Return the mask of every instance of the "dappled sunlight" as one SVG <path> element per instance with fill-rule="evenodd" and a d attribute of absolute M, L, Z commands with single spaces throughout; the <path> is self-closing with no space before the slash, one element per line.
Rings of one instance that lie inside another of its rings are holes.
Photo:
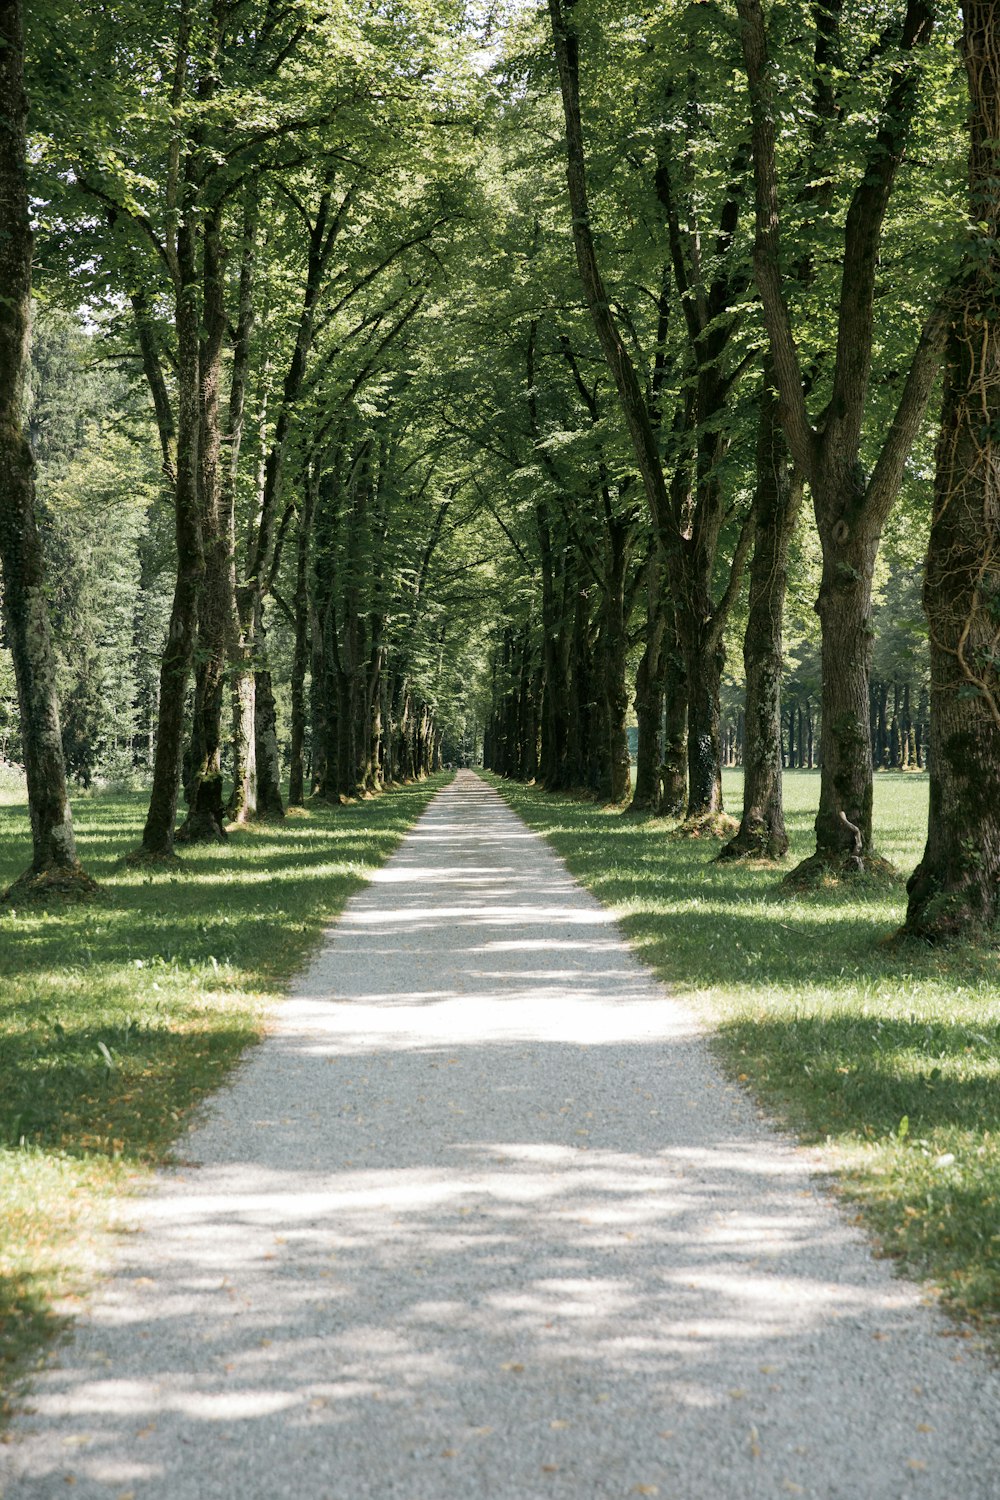
<path fill-rule="evenodd" d="M 320 956 L 281 1011 L 267 1046 L 253 1056 L 203 1125 L 179 1144 L 180 1165 L 134 1213 L 140 1231 L 122 1239 L 119 1273 L 75 1342 L 42 1378 L 20 1459 L 34 1484 L 97 1499 L 113 1484 L 172 1500 L 194 1446 L 204 1495 L 227 1493 L 242 1451 L 267 1451 L 289 1494 L 335 1496 L 486 1493 L 500 1500 L 683 1493 L 685 1500 L 737 1499 L 750 1444 L 761 1494 L 808 1486 L 810 1438 L 832 1425 L 852 1434 L 844 1453 L 844 1495 L 862 1495 L 871 1453 L 904 1473 L 913 1435 L 884 1414 L 915 1403 L 914 1387 L 933 1389 L 917 1293 L 867 1256 L 855 1231 L 815 1190 L 812 1157 L 773 1136 L 746 1097 L 713 1069 L 697 1023 L 638 963 L 606 913 L 573 884 L 534 835 L 515 860 L 493 870 L 475 829 L 503 848 L 519 825 L 474 778 L 464 778 L 424 816 L 414 837 L 348 909 Z M 683 1429 L 688 1450 L 712 1454 L 701 1489 L 677 1488 L 668 1440 Z M 963 1437 L 927 1422 L 919 1453 L 952 1466 Z M 581 1428 L 600 1468 L 576 1472 Z M 831 1411 L 830 1368 L 837 1367 L 837 1406 Z M 969 1375 L 969 1401 L 988 1399 Z M 440 839 L 441 866 L 425 851 Z"/>

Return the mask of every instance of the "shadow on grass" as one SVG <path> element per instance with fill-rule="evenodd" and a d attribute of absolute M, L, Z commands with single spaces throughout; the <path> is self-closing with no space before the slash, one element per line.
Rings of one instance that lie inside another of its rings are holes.
<path fill-rule="evenodd" d="M 1000 1111 L 994 1067 L 1000 1048 L 1000 1023 L 977 1026 L 861 1017 L 851 1011 L 839 1016 L 801 1014 L 789 1020 L 741 1020 L 723 1024 L 722 1036 L 763 1086 L 806 1103 L 811 1116 L 824 1120 L 827 1130 L 857 1133 L 865 1138 L 898 1137 L 902 1119 L 914 1137 L 937 1126 L 971 1131 L 1000 1127 Z"/>
<path fill-rule="evenodd" d="M 882 1242 L 919 1272 L 931 1270 L 956 1308 L 995 1318 L 1000 1312 L 1000 998 L 995 951 L 969 946 L 942 950 L 885 943 L 902 921 L 906 895 L 902 885 L 831 888 L 791 897 L 780 889 L 781 869 L 712 863 L 718 842 L 671 840 L 667 821 L 630 822 L 611 811 L 504 783 L 504 797 L 563 856 L 572 871 L 614 911 L 635 948 L 668 984 L 705 1007 L 715 1028 L 715 1045 L 723 1064 L 805 1138 L 840 1145 L 851 1164 L 848 1190 L 866 1205 Z M 876 777 L 876 843 L 903 873 L 920 858 L 926 830 L 926 782 L 912 776 Z M 792 842 L 789 864 L 811 852 L 813 811 L 818 777 L 788 776 L 786 818 Z"/>
<path fill-rule="evenodd" d="M 87 1163 L 107 1162 L 110 1179 L 119 1184 L 128 1168 L 163 1160 L 198 1102 L 218 1086 L 262 1028 L 263 1008 L 305 962 L 324 926 L 363 883 L 363 872 L 380 864 L 447 778 L 439 777 L 350 808 L 313 807 L 307 816 L 237 832 L 226 845 L 186 849 L 180 871 L 137 872 L 122 867 L 122 855 L 139 841 L 146 802 L 140 795 L 84 798 L 73 807 L 81 855 L 106 895 L 98 905 L 6 911 L 0 918 L 0 1197 L 9 1205 L 15 1181 L 24 1202 L 32 1203 L 31 1174 L 61 1161 L 83 1195 L 93 1191 Z M 0 1218 L 0 1370 L 30 1351 L 55 1324 L 46 1308 L 56 1281 L 45 1271 L 24 1270 L 11 1215 Z M 0 807 L 0 887 L 16 877 L 30 859 L 26 808 Z M 64 1228 L 36 1204 L 33 1233 L 40 1245 L 67 1237 Z"/>

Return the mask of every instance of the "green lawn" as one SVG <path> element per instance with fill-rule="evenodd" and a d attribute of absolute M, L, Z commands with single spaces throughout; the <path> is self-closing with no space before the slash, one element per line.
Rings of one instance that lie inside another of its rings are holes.
<path fill-rule="evenodd" d="M 140 1173 L 164 1158 L 200 1099 L 219 1084 L 249 1043 L 259 1037 L 266 1012 L 313 950 L 324 924 L 363 883 L 363 873 L 381 863 L 447 775 L 339 810 L 317 806 L 282 823 L 238 831 L 226 845 L 186 850 L 182 872 L 125 869 L 121 857 L 138 842 L 145 810 L 143 797 L 82 798 L 74 809 L 81 858 L 103 887 L 104 898 L 91 906 L 0 912 L 0 1343 L 0 1412 L 4 1393 L 85 1287 L 100 1233 L 107 1225 L 115 1197 Z M 25 809 L 17 786 L 0 787 L 0 890 L 19 874 L 30 858 Z"/>
<path fill-rule="evenodd" d="M 616 913 L 641 956 L 712 1024 L 723 1064 L 805 1139 L 827 1143 L 846 1192 L 856 1199 L 882 1247 L 938 1286 L 947 1303 L 960 1313 L 995 1325 L 1000 1314 L 1000 955 L 993 951 L 890 944 L 906 906 L 903 882 L 922 851 L 928 796 L 925 777 L 883 772 L 875 778 L 878 849 L 903 872 L 897 886 L 787 896 L 773 870 L 712 864 L 716 840 L 671 839 L 667 821 L 634 819 L 613 810 L 512 784 L 497 784 L 530 825 L 544 832 L 575 873 Z M 786 776 L 786 801 L 794 858 L 810 852 L 819 773 L 793 772 Z M 726 806 L 739 813 L 742 790 L 738 773 L 726 774 Z"/>

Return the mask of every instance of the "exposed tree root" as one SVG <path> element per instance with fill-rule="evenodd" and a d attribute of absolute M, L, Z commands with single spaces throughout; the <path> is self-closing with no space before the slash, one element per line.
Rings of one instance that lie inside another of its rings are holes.
<path fill-rule="evenodd" d="M 720 839 L 731 840 L 736 833 L 739 826 L 736 820 L 724 812 L 702 814 L 687 818 L 676 828 L 670 831 L 669 837 L 677 839 Z"/>
<path fill-rule="evenodd" d="M 721 849 L 715 859 L 720 862 L 747 861 L 775 864 L 781 861 L 787 853 L 788 841 L 784 832 L 771 828 L 760 818 L 743 823 L 734 837 Z"/>
<path fill-rule="evenodd" d="M 918 940 L 932 946 L 961 942 L 991 946 L 1000 945 L 1000 924 L 990 918 L 997 909 L 996 903 L 984 902 L 984 892 L 975 882 L 961 883 L 945 886 L 918 867 L 907 883 L 909 901 L 906 921 L 895 936 L 900 939 Z"/>
<path fill-rule="evenodd" d="M 71 868 L 52 866 L 42 871 L 28 870 L 0 895 L 0 903 L 11 907 L 59 902 L 66 904 L 75 904 L 101 899 L 104 893 L 98 883 L 79 866 Z"/>
<path fill-rule="evenodd" d="M 213 813 L 205 811 L 190 814 L 183 824 L 174 835 L 175 841 L 186 844 L 209 843 L 223 843 L 229 838 L 225 828 Z"/>
<path fill-rule="evenodd" d="M 807 892 L 822 889 L 830 889 L 845 885 L 874 885 L 883 886 L 898 883 L 902 877 L 890 862 L 874 853 L 862 855 L 846 850 L 839 853 L 817 852 L 787 873 L 780 884 L 787 893 Z"/>

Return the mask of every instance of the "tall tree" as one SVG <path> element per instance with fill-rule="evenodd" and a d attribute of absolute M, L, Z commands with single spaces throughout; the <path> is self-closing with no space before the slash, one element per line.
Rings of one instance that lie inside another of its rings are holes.
<path fill-rule="evenodd" d="M 685 658 L 688 705 L 688 815 L 713 817 L 722 810 L 719 694 L 724 656 L 724 633 L 739 587 L 753 532 L 753 512 L 745 511 L 733 543 L 721 589 L 715 586 L 729 506 L 720 467 L 728 446 L 725 416 L 728 399 L 745 365 L 731 358 L 732 336 L 738 320 L 729 315 L 747 277 L 733 266 L 729 255 L 739 219 L 745 153 L 738 146 L 731 160 L 731 180 L 725 184 L 713 236 L 713 270 L 702 267 L 705 227 L 695 221 L 688 235 L 681 221 L 696 219 L 697 192 L 687 198 L 678 192 L 669 151 L 657 149 L 653 177 L 666 220 L 674 280 L 683 309 L 689 347 L 686 364 L 693 401 L 682 398 L 679 408 L 688 415 L 680 440 L 694 450 L 688 485 L 667 485 L 653 391 L 644 389 L 633 354 L 634 322 L 607 291 L 591 211 L 581 101 L 581 52 L 576 0 L 549 0 L 549 12 L 565 122 L 567 182 L 575 250 L 581 285 L 600 345 L 613 377 L 645 493 L 653 534 L 663 553 L 664 568 L 674 606 L 678 642 Z"/>
<path fill-rule="evenodd" d="M 921 861 L 910 880 L 905 932 L 933 940 L 993 931 L 1000 915 L 1000 25 L 995 0 L 963 0 L 963 48 L 970 100 L 969 197 L 973 232 L 962 277 L 949 307 L 944 402 L 937 452 L 933 515 L 924 592 L 931 651 L 930 810 L 927 844 Z"/>
<path fill-rule="evenodd" d="M 32 866 L 7 894 L 9 899 L 60 888 L 85 894 L 94 884 L 80 868 L 67 793 L 42 550 L 36 521 L 33 458 L 24 428 L 24 394 L 27 374 L 31 304 L 32 245 L 27 178 L 23 19 L 20 0 L 0 0 L 0 560 L 2 564 L 4 622 L 16 674 L 33 846 Z"/>
<path fill-rule="evenodd" d="M 894 10 L 875 49 L 876 56 L 890 58 L 887 82 L 868 141 L 861 144 L 861 163 L 844 222 L 841 277 L 836 293 L 836 348 L 822 410 L 814 416 L 806 405 L 810 385 L 797 342 L 780 242 L 781 223 L 776 135 L 777 91 L 761 0 L 737 0 L 751 99 L 756 207 L 755 273 L 769 335 L 782 416 L 792 457 L 809 485 L 824 561 L 817 607 L 822 629 L 822 769 L 816 853 L 801 871 L 805 875 L 862 870 L 873 864 L 872 773 L 868 693 L 871 657 L 871 600 L 873 571 L 883 528 L 899 490 L 906 462 L 922 421 L 939 365 L 945 324 L 939 305 L 931 308 L 909 360 L 897 407 L 870 468 L 865 466 L 863 444 L 870 399 L 880 247 L 888 209 L 917 111 L 923 59 L 934 32 L 933 0 L 907 0 L 902 14 Z M 842 0 L 819 0 L 814 11 L 826 86 L 832 89 L 843 59 Z"/>

